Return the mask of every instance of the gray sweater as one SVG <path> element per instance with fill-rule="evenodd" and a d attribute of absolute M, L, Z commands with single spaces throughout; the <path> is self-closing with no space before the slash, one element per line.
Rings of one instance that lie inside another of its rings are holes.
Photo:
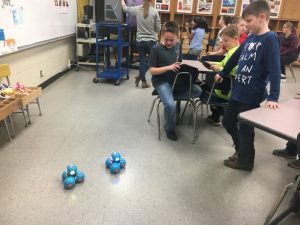
<path fill-rule="evenodd" d="M 130 14 L 135 15 L 137 20 L 137 36 L 136 40 L 139 42 L 144 41 L 157 41 L 158 39 L 157 34 L 161 29 L 161 23 L 159 15 L 157 11 L 154 7 L 150 6 L 149 9 L 149 13 L 147 18 L 145 20 L 143 13 L 143 7 L 142 5 L 130 7 L 127 7 L 125 4 L 123 7 L 123 11 Z"/>

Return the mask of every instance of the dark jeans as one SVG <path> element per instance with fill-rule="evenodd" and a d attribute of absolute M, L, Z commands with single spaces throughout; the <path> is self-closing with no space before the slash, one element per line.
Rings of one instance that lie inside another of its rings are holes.
<path fill-rule="evenodd" d="M 281 69 L 281 73 L 285 75 L 286 75 L 285 66 L 290 64 L 291 63 L 296 60 L 297 56 L 293 55 L 281 55 L 280 57 Z"/>
<path fill-rule="evenodd" d="M 222 121 L 223 125 L 226 130 L 231 136 L 233 140 L 239 159 L 243 162 L 247 164 L 253 164 L 255 155 L 254 140 L 254 127 L 244 123 L 238 121 L 238 114 L 242 112 L 257 108 L 261 105 L 257 104 L 247 104 L 243 103 L 230 99 L 228 108 L 225 112 L 225 114 Z"/>
<path fill-rule="evenodd" d="M 137 48 L 139 55 L 139 60 L 140 64 L 139 69 L 140 77 L 142 81 L 146 81 L 145 75 L 147 70 L 148 70 L 148 67 L 146 59 L 146 58 L 148 54 L 148 58 L 149 57 L 152 47 L 156 45 L 158 43 L 155 41 L 140 41 L 142 42 L 137 42 Z"/>
<path fill-rule="evenodd" d="M 297 154 L 297 152 L 299 155 L 300 157 L 300 151 L 299 154 L 297 149 L 297 145 L 291 142 L 287 142 L 286 147 L 287 152 L 291 155 L 292 155 L 296 156 Z"/>

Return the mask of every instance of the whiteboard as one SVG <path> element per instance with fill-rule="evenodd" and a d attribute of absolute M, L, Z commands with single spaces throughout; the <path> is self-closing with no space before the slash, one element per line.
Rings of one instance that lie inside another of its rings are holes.
<path fill-rule="evenodd" d="M 66 36 L 69 36 L 75 33 L 75 29 L 77 21 L 77 0 L 24 0 L 2 0 L 0 3 L 0 30 L 4 31 L 5 40 L 14 38 L 17 49 L 23 49 L 37 43 Z M 0 39 L 0 56 L 1 54 L 1 49 L 8 47 L 6 42 Z"/>

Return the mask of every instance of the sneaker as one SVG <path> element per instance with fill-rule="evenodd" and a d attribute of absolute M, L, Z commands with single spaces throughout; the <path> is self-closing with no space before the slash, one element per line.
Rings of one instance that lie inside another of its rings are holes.
<path fill-rule="evenodd" d="M 296 158 L 296 155 L 293 155 L 289 153 L 286 149 L 275 149 L 274 151 L 273 149 L 273 154 L 278 156 L 287 158 L 294 159 Z"/>
<path fill-rule="evenodd" d="M 300 169 L 300 159 L 296 160 L 294 160 L 289 162 L 288 165 L 289 166 L 296 169 Z"/>
<path fill-rule="evenodd" d="M 230 168 L 239 170 L 252 171 L 253 167 L 253 164 L 250 164 L 242 162 L 237 158 L 238 159 L 232 160 L 232 161 L 228 159 L 224 160 L 224 165 Z"/>
<path fill-rule="evenodd" d="M 147 88 L 151 87 L 146 81 L 142 81 L 142 88 Z"/>
<path fill-rule="evenodd" d="M 221 123 L 220 119 L 217 119 L 215 118 L 211 115 L 206 118 L 215 126 L 220 126 L 221 124 Z"/>
<path fill-rule="evenodd" d="M 228 160 L 233 161 L 237 159 L 238 159 L 238 154 L 235 150 L 235 152 L 232 156 L 228 157 Z"/>

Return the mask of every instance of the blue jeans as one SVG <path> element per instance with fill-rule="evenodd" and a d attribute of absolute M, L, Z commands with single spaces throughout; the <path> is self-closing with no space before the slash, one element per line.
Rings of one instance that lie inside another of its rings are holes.
<path fill-rule="evenodd" d="M 229 105 L 226 111 L 222 121 L 223 125 L 226 130 L 231 136 L 233 140 L 235 146 L 235 150 L 237 151 L 239 159 L 243 162 L 249 164 L 253 164 L 255 155 L 254 140 L 254 127 L 244 123 L 238 121 L 238 114 L 242 112 L 257 108 L 261 105 L 257 104 L 247 104 L 243 103 L 230 99 L 229 101 Z"/>
<path fill-rule="evenodd" d="M 156 90 L 165 108 L 164 109 L 164 114 L 166 123 L 165 125 L 165 129 L 168 133 L 169 132 L 175 131 L 175 121 L 176 109 L 176 105 L 172 91 L 172 86 L 168 83 L 164 83 L 155 87 Z M 196 98 L 200 96 L 202 92 L 202 89 L 198 86 L 193 84 L 191 92 L 192 92 L 191 96 Z M 179 96 L 188 95 L 188 93 L 183 92 L 179 92 L 175 94 Z"/>
<path fill-rule="evenodd" d="M 146 59 L 147 53 L 149 58 L 152 47 L 156 45 L 158 43 L 155 41 L 140 41 L 142 42 L 137 42 L 137 48 L 139 55 L 139 60 L 140 64 L 139 69 L 140 77 L 142 81 L 146 81 L 145 75 L 147 70 L 148 70 L 148 67 Z"/>

